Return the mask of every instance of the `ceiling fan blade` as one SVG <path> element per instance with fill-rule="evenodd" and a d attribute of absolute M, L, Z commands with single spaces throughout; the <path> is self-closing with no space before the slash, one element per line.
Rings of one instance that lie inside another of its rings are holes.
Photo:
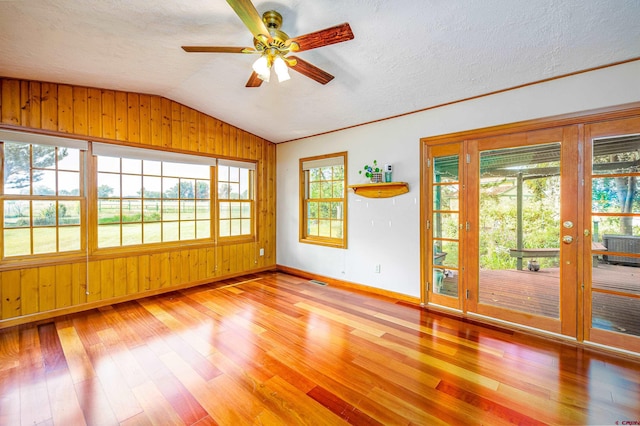
<path fill-rule="evenodd" d="M 258 87 L 262 84 L 263 80 L 261 80 L 256 72 L 252 72 L 252 73 L 245 87 Z"/>
<path fill-rule="evenodd" d="M 334 78 L 334 76 L 311 64 L 299 58 L 291 56 L 287 56 L 288 59 L 293 59 L 297 62 L 296 65 L 291 66 L 290 68 L 316 81 L 321 84 L 326 84 Z"/>
<path fill-rule="evenodd" d="M 304 35 L 292 38 L 286 41 L 287 46 L 296 41 L 300 48 L 296 51 L 303 51 L 351 40 L 355 37 L 348 23 L 344 23 L 336 26 Z"/>
<path fill-rule="evenodd" d="M 254 53 L 257 51 L 252 48 L 235 47 L 215 46 L 182 46 L 182 49 L 187 52 L 194 53 L 192 52 L 201 53 Z"/>
<path fill-rule="evenodd" d="M 250 0 L 227 0 L 228 3 L 233 9 L 253 35 L 256 37 L 261 34 L 271 38 L 271 37 L 260 15 Z"/>

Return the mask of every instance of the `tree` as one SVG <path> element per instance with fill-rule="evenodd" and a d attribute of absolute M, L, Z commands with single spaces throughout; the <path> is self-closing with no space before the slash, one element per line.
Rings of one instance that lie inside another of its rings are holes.
<path fill-rule="evenodd" d="M 51 203 L 44 209 L 40 211 L 38 216 L 34 218 L 34 224 L 36 225 L 45 226 L 49 225 L 50 226 L 56 224 L 56 207 L 54 203 Z"/>
<path fill-rule="evenodd" d="M 30 187 L 31 181 L 36 182 L 41 180 L 43 171 L 38 169 L 47 168 L 55 164 L 56 158 L 56 148 L 52 146 L 42 145 L 34 145 L 18 143 L 4 142 L 4 182 L 7 187 L 20 188 Z M 68 148 L 57 148 L 57 154 L 58 160 L 62 159 L 68 155 Z M 31 171 L 31 164 L 35 168 Z"/>
<path fill-rule="evenodd" d="M 513 268 L 515 264 L 515 258 L 510 256 L 509 249 L 517 246 L 517 205 L 516 198 L 511 195 L 515 187 L 514 179 L 493 179 L 489 177 L 483 180 L 481 184 L 480 203 L 480 225 L 481 231 L 479 244 L 481 269 L 506 269 Z M 560 176 L 547 176 L 525 181 L 524 190 L 523 221 L 524 248 L 559 248 L 559 219 L 558 208 L 560 189 Z M 544 266 L 555 266 L 556 259 L 540 259 Z M 444 235 L 453 235 L 457 221 L 457 217 L 449 231 Z"/>
<path fill-rule="evenodd" d="M 230 185 L 225 183 L 226 184 L 220 184 L 218 187 L 218 197 L 221 199 L 229 199 L 230 195 L 231 188 Z"/>
<path fill-rule="evenodd" d="M 107 185 L 102 185 L 98 187 L 98 197 L 101 198 L 107 198 L 111 196 L 113 194 L 114 190 L 113 188 Z"/>
<path fill-rule="evenodd" d="M 35 186 L 35 184 L 33 190 L 34 194 L 43 195 L 55 195 L 55 190 L 51 188 L 44 185 L 41 185 Z"/>
<path fill-rule="evenodd" d="M 207 182 L 201 181 L 197 181 L 196 184 L 196 188 L 197 198 L 200 199 L 209 199 L 210 197 L 209 189 L 209 185 Z"/>
<path fill-rule="evenodd" d="M 181 180 L 178 185 L 178 182 L 172 187 L 164 191 L 164 198 L 183 199 L 195 199 L 194 182 L 190 180 Z"/>
<path fill-rule="evenodd" d="M 142 197 L 140 198 L 154 199 L 161 198 L 161 193 L 157 191 L 150 191 L 143 187 L 142 191 L 138 191 L 137 194 Z"/>
<path fill-rule="evenodd" d="M 633 204 L 636 199 L 636 193 L 639 193 L 636 183 L 638 179 L 634 176 L 628 176 L 624 177 L 616 177 L 615 179 L 617 196 L 620 203 L 621 211 L 623 213 L 629 213 L 633 212 Z M 620 224 L 620 233 L 623 235 L 633 235 L 633 216 L 621 217 Z"/>
<path fill-rule="evenodd" d="M 614 205 L 616 205 L 621 213 L 632 213 L 634 210 L 634 205 L 639 203 L 640 188 L 638 188 L 638 177 L 627 175 L 638 170 L 640 162 L 640 150 L 632 150 L 619 153 L 599 156 L 594 158 L 594 167 L 599 165 L 599 169 L 618 174 L 618 176 L 611 179 L 604 179 L 605 183 L 610 185 L 607 193 L 594 185 L 593 199 L 595 208 L 596 203 Z M 620 218 L 619 233 L 623 235 L 633 235 L 633 216 L 624 216 Z M 618 203 L 613 203 L 614 199 Z M 599 191 L 596 196 L 596 191 Z"/>
<path fill-rule="evenodd" d="M 613 178 L 605 178 L 603 179 L 594 179 L 592 182 L 592 211 L 597 213 L 604 212 L 611 212 L 615 207 L 615 202 L 618 196 L 615 186 L 613 183 Z"/>

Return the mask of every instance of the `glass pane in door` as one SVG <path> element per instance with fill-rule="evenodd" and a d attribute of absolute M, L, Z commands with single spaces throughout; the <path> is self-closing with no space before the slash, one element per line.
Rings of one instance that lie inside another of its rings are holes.
<path fill-rule="evenodd" d="M 460 207 L 459 198 L 460 187 L 459 176 L 459 155 L 434 157 L 432 196 L 433 203 L 432 210 L 433 214 L 431 220 L 433 232 L 433 258 L 431 275 L 433 284 L 432 289 L 433 293 L 458 298 L 458 272 Z"/>
<path fill-rule="evenodd" d="M 546 144 L 493 150 L 480 152 L 479 237 L 479 303 L 546 317 L 558 319 L 560 315 L 560 201 L 560 166 L 561 148 L 560 143 Z"/>
<path fill-rule="evenodd" d="M 640 336 L 640 135 L 628 135 L 594 140 L 592 147 L 592 186 L 591 202 L 592 242 L 591 246 L 592 272 L 592 327 L 636 336 Z"/>

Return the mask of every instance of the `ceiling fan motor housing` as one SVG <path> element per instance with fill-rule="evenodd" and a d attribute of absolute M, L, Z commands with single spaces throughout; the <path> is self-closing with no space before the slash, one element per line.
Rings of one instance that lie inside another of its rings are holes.
<path fill-rule="evenodd" d="M 289 50 L 285 43 L 289 39 L 288 35 L 279 29 L 282 24 L 282 18 L 281 14 L 273 10 L 264 12 L 262 16 L 262 20 L 267 28 L 272 39 L 270 43 L 267 39 L 254 38 L 254 45 L 257 51 L 263 51 L 270 48 L 275 48 L 279 50 Z"/>
<path fill-rule="evenodd" d="M 262 20 L 264 22 L 268 29 L 279 29 L 282 24 L 282 16 L 277 11 L 271 10 L 272 11 L 267 11 L 263 13 Z"/>

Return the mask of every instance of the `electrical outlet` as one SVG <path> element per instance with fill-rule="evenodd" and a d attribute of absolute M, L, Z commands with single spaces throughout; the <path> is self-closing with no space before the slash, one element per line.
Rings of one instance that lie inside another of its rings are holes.
<path fill-rule="evenodd" d="M 259 256 L 264 256 L 264 248 L 260 248 L 259 252 Z"/>
<path fill-rule="evenodd" d="M 376 273 L 380 273 L 381 271 L 381 266 L 380 264 L 377 264 L 376 263 L 375 268 L 374 272 Z"/>

